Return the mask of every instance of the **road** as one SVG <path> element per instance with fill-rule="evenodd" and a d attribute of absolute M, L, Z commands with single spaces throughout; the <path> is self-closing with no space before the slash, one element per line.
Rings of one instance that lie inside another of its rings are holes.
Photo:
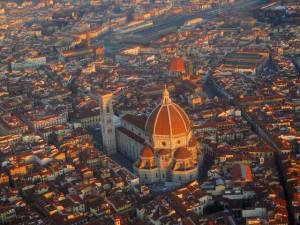
<path fill-rule="evenodd" d="M 269 144 L 276 150 L 275 155 L 275 160 L 276 168 L 279 174 L 279 179 L 284 191 L 285 199 L 287 203 L 287 208 L 289 213 L 288 216 L 289 220 L 289 224 L 294 224 L 294 219 L 292 214 L 291 213 L 291 199 L 286 188 L 285 181 L 285 175 L 283 174 L 283 170 L 281 162 L 281 153 L 282 155 L 280 148 L 270 135 L 269 135 L 261 125 L 256 122 L 258 121 L 253 120 L 250 114 L 246 111 L 244 107 L 239 104 L 239 102 L 232 97 L 228 97 L 230 96 L 223 88 L 219 89 L 215 86 L 215 90 L 219 93 L 218 94 L 226 98 L 230 104 L 240 109 L 242 113 L 243 118 L 250 124 L 254 132 L 259 136 L 267 143 Z M 210 84 L 214 85 L 217 85 L 215 81 Z M 211 77 L 211 81 L 215 80 L 213 79 L 215 78 Z"/>

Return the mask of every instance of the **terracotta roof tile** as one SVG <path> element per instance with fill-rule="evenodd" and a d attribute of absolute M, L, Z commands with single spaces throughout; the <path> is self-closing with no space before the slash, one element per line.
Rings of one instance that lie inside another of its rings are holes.
<path fill-rule="evenodd" d="M 174 153 L 174 158 L 177 159 L 187 159 L 192 157 L 191 153 L 185 148 L 183 147 L 181 147 L 177 149 Z"/>
<path fill-rule="evenodd" d="M 148 145 L 144 146 L 146 147 L 141 151 L 141 157 L 146 158 L 152 158 L 154 157 L 154 153 L 152 148 Z"/>

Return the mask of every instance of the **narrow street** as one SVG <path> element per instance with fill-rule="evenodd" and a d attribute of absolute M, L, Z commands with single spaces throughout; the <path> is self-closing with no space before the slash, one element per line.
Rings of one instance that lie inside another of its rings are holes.
<path fill-rule="evenodd" d="M 282 172 L 282 167 L 280 161 L 280 155 L 282 154 L 279 147 L 265 131 L 260 125 L 255 122 L 252 118 L 245 110 L 245 108 L 240 105 L 235 99 L 231 98 L 229 94 L 224 91 L 225 90 L 220 91 L 219 86 L 218 88 L 214 86 L 216 83 L 211 76 L 210 78 L 213 82 L 209 82 L 209 87 L 211 84 L 211 90 L 212 90 L 216 91 L 215 95 L 219 95 L 225 97 L 231 105 L 232 105 L 240 109 L 244 118 L 251 126 L 254 132 L 270 145 L 276 150 L 275 158 L 276 168 L 278 172 L 280 180 L 280 182 L 283 188 L 286 202 L 287 202 L 287 209 L 289 213 L 288 218 L 289 216 L 289 223 L 291 224 L 295 224 L 294 219 L 291 213 L 290 204 L 291 206 L 291 200 L 289 196 L 288 192 L 286 188 L 283 171 Z"/>

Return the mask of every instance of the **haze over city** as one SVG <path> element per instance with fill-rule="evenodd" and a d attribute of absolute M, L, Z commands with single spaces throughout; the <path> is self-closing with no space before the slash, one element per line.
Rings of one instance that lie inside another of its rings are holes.
<path fill-rule="evenodd" d="M 1 0 L 0 8 L 0 224 L 11 225 L 261 225 L 300 225 L 300 0 Z"/>

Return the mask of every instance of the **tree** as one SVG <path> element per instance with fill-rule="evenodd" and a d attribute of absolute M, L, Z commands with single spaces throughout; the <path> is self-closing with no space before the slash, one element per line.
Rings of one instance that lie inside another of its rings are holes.
<path fill-rule="evenodd" d="M 293 156 L 297 155 L 298 153 L 299 155 L 299 147 L 298 143 L 296 139 L 295 139 L 291 141 L 291 151 Z"/>
<path fill-rule="evenodd" d="M 224 204 L 223 206 L 220 202 L 216 201 L 213 204 L 209 205 L 204 209 L 205 213 L 210 214 L 216 213 L 217 212 L 224 211 Z"/>
<path fill-rule="evenodd" d="M 59 141 L 58 140 L 58 135 L 54 132 L 53 132 L 49 135 L 48 142 L 51 146 L 52 143 L 52 145 L 57 146 Z"/>

